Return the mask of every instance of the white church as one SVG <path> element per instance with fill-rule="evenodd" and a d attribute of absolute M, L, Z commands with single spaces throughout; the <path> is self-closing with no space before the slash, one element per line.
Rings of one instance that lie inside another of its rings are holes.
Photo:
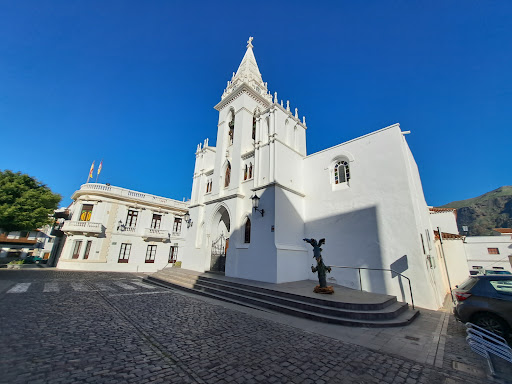
<path fill-rule="evenodd" d="M 333 267 L 327 282 L 367 291 L 395 295 L 401 301 L 411 302 L 408 282 L 401 274 L 410 279 L 416 306 L 433 309 L 440 308 L 449 289 L 448 266 L 433 231 L 440 225 L 458 235 L 453 212 L 432 212 L 426 203 L 417 166 L 400 126 L 396 124 L 312 154 L 306 154 L 306 122 L 268 90 L 257 65 L 250 37 L 243 59 L 215 107 L 219 114 L 215 147 L 207 139 L 197 147 L 191 201 L 187 203 L 100 184 L 85 184 L 75 193 L 70 222 L 63 228 L 68 236 L 57 268 L 73 269 L 135 271 L 155 271 L 180 260 L 182 268 L 198 271 L 216 271 L 227 276 L 273 283 L 312 280 L 312 288 L 317 278 L 311 271 L 312 250 L 303 238 L 327 239 L 323 249 L 324 262 Z M 465 270 L 466 260 L 451 260 L 454 269 Z M 85 206 L 91 213 L 83 220 L 91 220 L 85 229 L 82 217 Z M 468 274 L 460 272 L 461 280 Z"/>
<path fill-rule="evenodd" d="M 224 271 L 226 276 L 276 283 L 317 278 L 311 271 L 312 251 L 303 238 L 327 239 L 323 249 L 324 260 L 327 265 L 361 268 L 362 282 L 365 290 L 396 295 L 399 300 L 409 301 L 407 281 L 385 269 L 391 269 L 410 278 L 417 305 L 426 308 L 439 308 L 447 291 L 446 278 L 438 264 L 428 262 L 435 254 L 433 227 L 430 213 L 424 197 L 418 169 L 399 124 L 387 127 L 313 154 L 306 154 L 306 123 L 295 112 L 271 95 L 258 67 L 250 37 L 245 55 L 214 109 L 219 112 L 216 145 L 212 147 L 206 139 L 197 149 L 185 249 L 181 252 L 183 268 L 201 271 Z M 360 288 L 358 269 L 333 268 L 328 281 L 349 287 Z"/>

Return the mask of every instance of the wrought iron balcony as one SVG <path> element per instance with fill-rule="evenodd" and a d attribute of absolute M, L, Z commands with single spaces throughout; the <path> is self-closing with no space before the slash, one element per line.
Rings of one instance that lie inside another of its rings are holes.
<path fill-rule="evenodd" d="M 62 227 L 62 231 L 68 234 L 80 234 L 97 236 L 104 232 L 104 228 L 101 223 L 97 223 L 88 221 L 66 221 Z"/>

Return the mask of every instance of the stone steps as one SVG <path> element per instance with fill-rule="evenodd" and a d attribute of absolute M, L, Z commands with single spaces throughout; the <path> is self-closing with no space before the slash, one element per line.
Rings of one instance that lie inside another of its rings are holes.
<path fill-rule="evenodd" d="M 366 327 L 382 327 L 403 326 L 409 324 L 420 312 L 409 309 L 408 304 L 399 302 L 393 297 L 382 295 L 382 299 L 370 303 L 344 302 L 306 296 L 242 283 L 211 274 L 200 274 L 175 268 L 167 268 L 145 278 L 146 282 L 165 287 L 169 287 L 184 290 L 209 297 L 249 307 L 284 313 L 317 321 L 344 325 Z"/>

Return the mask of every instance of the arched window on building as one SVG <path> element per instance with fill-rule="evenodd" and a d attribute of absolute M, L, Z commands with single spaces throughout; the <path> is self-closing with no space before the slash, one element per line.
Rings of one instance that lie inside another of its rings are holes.
<path fill-rule="evenodd" d="M 245 223 L 245 230 L 244 243 L 250 243 L 251 231 L 251 222 L 249 218 L 248 217 Z"/>
<path fill-rule="evenodd" d="M 230 163 L 228 162 L 225 173 L 225 180 L 224 187 L 228 187 L 230 183 L 231 167 Z"/>
<path fill-rule="evenodd" d="M 234 136 L 234 131 L 235 117 L 234 110 L 231 110 L 230 113 L 230 122 L 228 123 L 229 131 L 228 136 L 229 134 L 229 143 L 230 145 L 233 144 Z"/>
<path fill-rule="evenodd" d="M 249 168 L 248 177 L 250 179 L 252 179 L 253 175 L 253 166 L 251 161 Z"/>
<path fill-rule="evenodd" d="M 334 167 L 334 184 L 341 184 L 347 182 L 350 178 L 350 172 L 348 162 L 344 160 L 341 160 L 337 161 Z"/>
<path fill-rule="evenodd" d="M 244 168 L 244 180 L 247 180 L 248 170 L 248 168 L 247 163 Z"/>

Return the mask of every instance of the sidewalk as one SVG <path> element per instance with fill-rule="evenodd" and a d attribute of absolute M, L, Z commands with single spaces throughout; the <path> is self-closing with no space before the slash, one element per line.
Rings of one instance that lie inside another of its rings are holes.
<path fill-rule="evenodd" d="M 507 382 L 502 380 L 493 380 L 489 375 L 489 371 L 486 360 L 471 350 L 465 340 L 466 334 L 464 325 L 456 321 L 451 312 L 451 304 L 447 303 L 442 310 L 436 311 L 419 308 L 420 314 L 411 324 L 403 327 L 371 328 L 350 327 L 313 321 L 267 310 L 250 308 L 208 298 L 181 291 L 176 291 L 186 295 L 190 295 L 230 309 L 240 311 L 256 317 L 269 320 L 335 339 L 345 342 L 369 348 L 375 351 L 391 354 L 420 363 L 454 371 L 462 375 L 468 375 L 474 378 L 479 378 L 484 382 Z M 497 362 L 495 366 L 497 373 L 509 380 L 512 380 L 512 364 Z M 371 303 L 375 298 L 371 293 L 355 291 L 353 296 L 365 296 Z M 267 283 L 256 283 L 264 287 Z M 285 285 L 281 285 L 280 289 L 285 290 Z M 221 277 L 226 280 L 232 278 Z"/>

